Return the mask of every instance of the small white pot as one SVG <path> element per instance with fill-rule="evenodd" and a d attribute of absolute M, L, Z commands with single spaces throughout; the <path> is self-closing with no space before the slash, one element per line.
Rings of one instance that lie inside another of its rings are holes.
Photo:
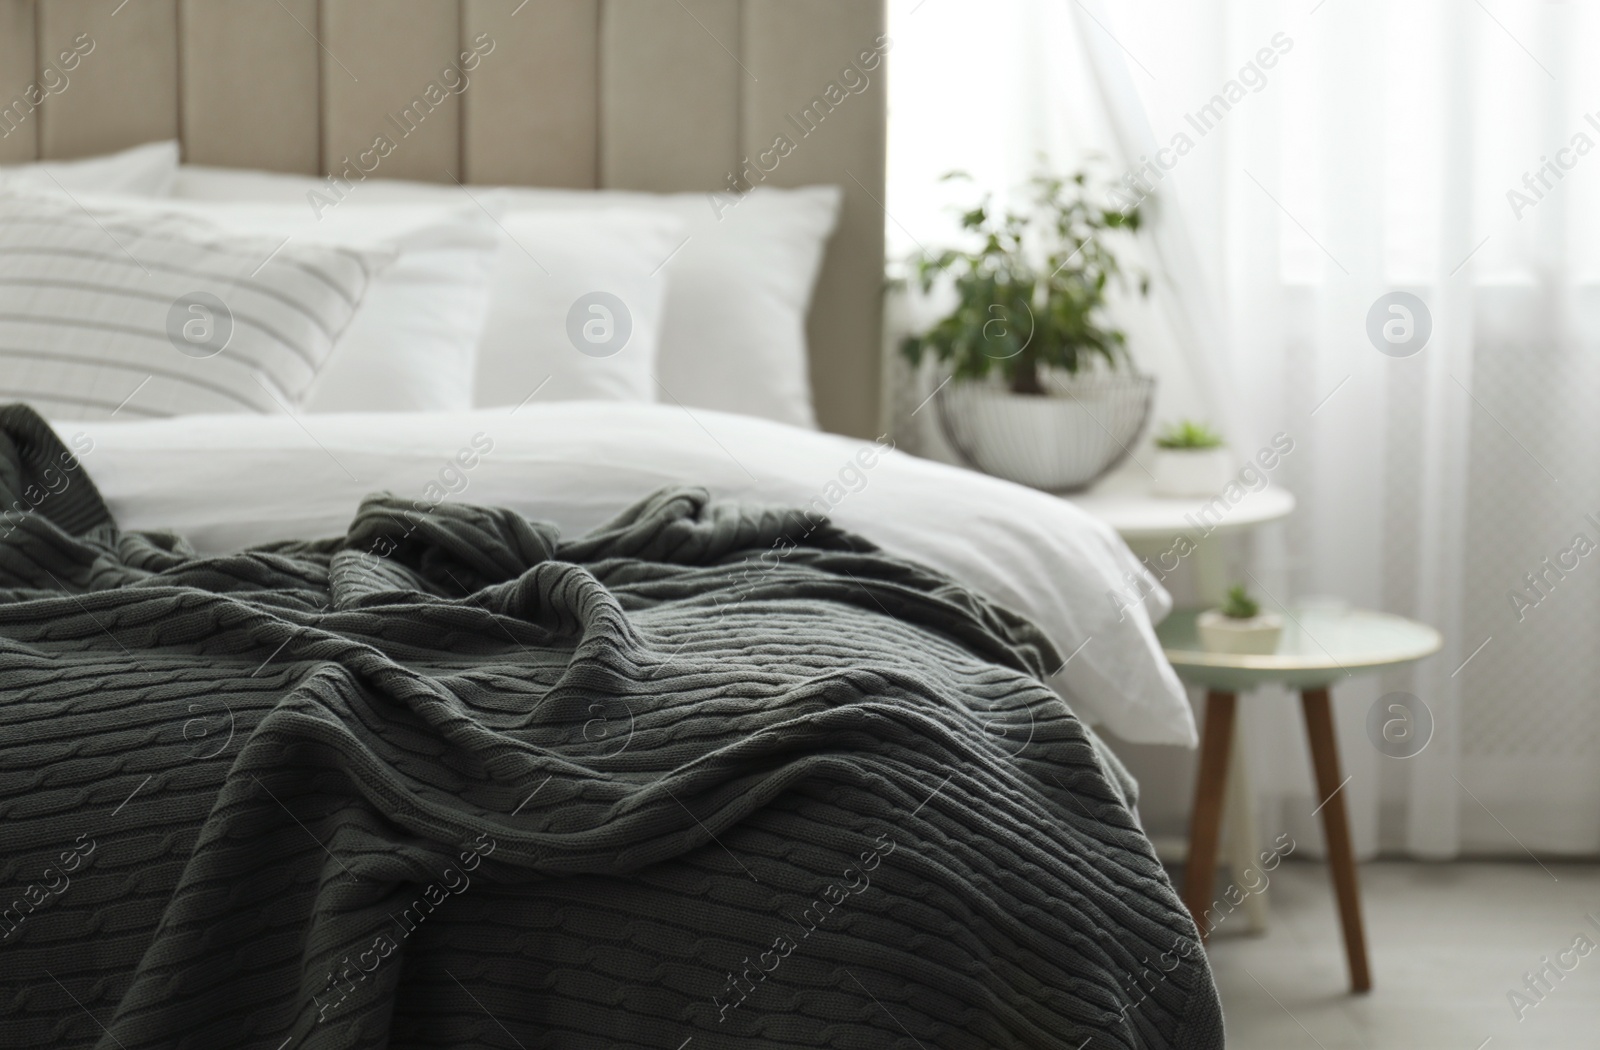
<path fill-rule="evenodd" d="M 1201 613 L 1197 620 L 1197 629 L 1203 648 L 1210 652 L 1247 655 L 1271 655 L 1276 652 L 1282 629 L 1282 618 L 1275 613 L 1261 613 L 1249 619 L 1238 619 L 1225 616 L 1220 610 L 1212 609 Z"/>
<path fill-rule="evenodd" d="M 1225 446 L 1207 449 L 1171 449 L 1157 448 L 1154 460 L 1154 491 L 1156 495 L 1173 498 L 1198 498 L 1215 496 L 1234 480 L 1234 460 L 1229 450 Z"/>

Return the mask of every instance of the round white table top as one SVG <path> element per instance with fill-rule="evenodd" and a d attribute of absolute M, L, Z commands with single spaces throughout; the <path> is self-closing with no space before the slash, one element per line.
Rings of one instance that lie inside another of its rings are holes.
<path fill-rule="evenodd" d="M 1125 475 L 1111 477 L 1087 491 L 1065 497 L 1082 509 L 1110 524 L 1124 539 L 1156 539 L 1181 535 L 1198 536 L 1246 528 L 1286 518 L 1294 511 L 1297 502 L 1289 491 L 1270 485 L 1254 492 L 1240 487 L 1231 492 L 1225 490 L 1207 498 L 1173 498 L 1151 495 L 1148 480 Z"/>
<path fill-rule="evenodd" d="M 1337 605 L 1293 607 L 1284 614 L 1284 625 L 1276 652 L 1264 655 L 1242 655 L 1207 651 L 1201 643 L 1196 625 L 1198 610 L 1176 610 L 1156 628 L 1168 661 L 1185 681 L 1214 688 L 1243 691 L 1268 682 L 1279 682 L 1294 688 L 1326 685 L 1355 674 L 1413 662 L 1436 653 L 1442 646 L 1441 634 L 1430 626 L 1395 615 Z"/>

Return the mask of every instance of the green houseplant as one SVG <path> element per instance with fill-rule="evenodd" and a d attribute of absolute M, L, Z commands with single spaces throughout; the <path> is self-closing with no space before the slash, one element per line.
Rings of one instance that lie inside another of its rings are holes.
<path fill-rule="evenodd" d="M 1222 606 L 1202 612 L 1197 621 L 1197 629 L 1203 646 L 1207 651 L 1233 654 L 1270 655 L 1276 652 L 1282 630 L 1282 618 L 1276 614 L 1262 612 L 1258 603 L 1241 583 L 1231 587 Z"/>
<path fill-rule="evenodd" d="M 1081 171 L 1066 177 L 1040 175 L 1031 180 L 1025 210 L 1000 209 L 989 194 L 960 216 L 960 226 L 974 246 L 920 254 L 912 260 L 913 280 L 924 294 L 948 285 L 956 305 L 926 331 L 906 337 L 900 350 L 915 367 L 931 359 L 949 376 L 939 392 L 941 422 L 951 444 L 973 467 L 1037 487 L 1060 490 L 1084 486 L 1123 458 L 1147 419 L 1153 382 L 1136 371 L 1126 349 L 1126 335 L 1105 316 L 1110 283 L 1128 280 L 1113 241 L 1137 233 L 1143 222 L 1138 207 L 1120 210 L 1095 204 L 1089 175 Z M 1137 280 L 1138 293 L 1146 295 L 1150 282 L 1142 273 Z M 945 180 L 968 178 L 952 172 Z"/>
<path fill-rule="evenodd" d="M 1155 494 L 1163 496 L 1180 498 L 1216 496 L 1231 481 L 1234 463 L 1221 435 L 1208 424 L 1191 420 L 1181 420 L 1162 429 L 1153 441 L 1156 449 L 1152 470 Z"/>

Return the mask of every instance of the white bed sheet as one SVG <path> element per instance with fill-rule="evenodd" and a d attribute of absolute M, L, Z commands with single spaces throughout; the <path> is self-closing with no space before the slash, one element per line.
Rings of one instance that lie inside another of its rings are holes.
<path fill-rule="evenodd" d="M 426 503 L 440 498 L 507 507 L 575 534 L 591 529 L 659 486 L 689 482 L 721 496 L 773 504 L 827 506 L 830 518 L 893 552 L 943 571 L 1035 620 L 1070 659 L 1051 682 L 1081 716 L 1135 742 L 1194 745 L 1195 727 L 1184 689 L 1161 654 L 1148 613 L 1164 617 L 1171 601 L 1111 529 L 1063 499 L 895 451 L 856 458 L 874 444 L 743 416 L 663 405 L 580 402 L 535 404 L 455 413 L 282 416 L 201 416 L 137 422 L 57 423 L 62 438 L 93 441 L 85 461 L 122 528 L 176 530 L 206 554 L 273 540 L 342 534 L 362 495 L 381 490 Z M 1149 593 L 1144 606 L 1120 614 L 1108 594 L 1128 589 L 1127 573 L 1138 574 Z M 471 450 L 493 443 L 470 470 L 454 464 L 458 451 Z"/>

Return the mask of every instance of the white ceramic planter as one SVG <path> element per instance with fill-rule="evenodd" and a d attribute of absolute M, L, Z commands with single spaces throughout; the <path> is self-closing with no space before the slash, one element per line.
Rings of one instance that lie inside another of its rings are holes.
<path fill-rule="evenodd" d="M 1230 482 L 1234 480 L 1234 460 L 1230 451 L 1225 446 L 1209 449 L 1169 449 L 1157 448 L 1153 466 L 1155 495 L 1174 498 L 1199 498 L 1215 496 Z"/>
<path fill-rule="evenodd" d="M 1070 491 L 1086 486 L 1119 462 L 1135 442 L 1148 417 L 1155 382 L 1147 376 L 1119 373 L 1092 377 L 1079 376 L 1053 385 L 1050 394 L 1035 396 L 1014 395 L 997 382 L 948 382 L 938 390 L 939 417 L 947 441 L 969 466 L 989 474 L 1048 491 Z"/>
<path fill-rule="evenodd" d="M 1203 647 L 1206 651 L 1242 655 L 1270 655 L 1276 652 L 1282 629 L 1282 618 L 1275 613 L 1261 613 L 1249 619 L 1238 619 L 1225 616 L 1220 610 L 1212 609 L 1201 613 L 1197 620 L 1197 629 Z"/>

